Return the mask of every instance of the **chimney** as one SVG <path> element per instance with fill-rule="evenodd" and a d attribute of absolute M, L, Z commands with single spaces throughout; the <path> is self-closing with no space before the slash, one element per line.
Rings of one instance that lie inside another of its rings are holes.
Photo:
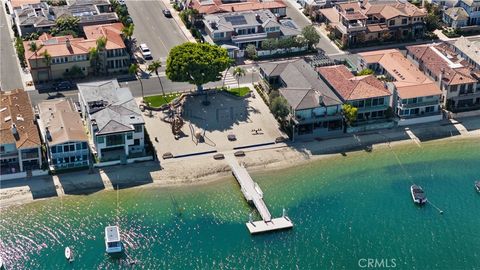
<path fill-rule="evenodd" d="M 15 124 L 15 123 L 12 123 L 11 128 L 11 132 L 17 142 L 20 138 L 16 125 Z"/>

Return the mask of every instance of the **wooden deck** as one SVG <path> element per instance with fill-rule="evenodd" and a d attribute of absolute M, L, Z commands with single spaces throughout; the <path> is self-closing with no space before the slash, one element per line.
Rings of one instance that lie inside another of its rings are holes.
<path fill-rule="evenodd" d="M 261 221 L 251 221 L 246 223 L 247 227 L 252 234 L 276 230 L 291 228 L 293 227 L 293 223 L 286 216 L 272 219 L 272 217 L 263 199 L 263 192 L 258 185 L 253 180 L 246 169 L 242 166 L 241 166 L 233 155 L 227 155 L 226 158 L 232 170 L 232 173 L 240 185 L 242 193 L 248 202 L 252 202 L 254 204 L 262 219 Z"/>

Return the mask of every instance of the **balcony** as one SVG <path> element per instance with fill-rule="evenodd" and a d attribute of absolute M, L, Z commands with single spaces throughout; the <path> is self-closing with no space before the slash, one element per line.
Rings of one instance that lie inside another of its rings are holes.
<path fill-rule="evenodd" d="M 253 34 L 249 34 L 232 36 L 231 38 L 232 42 L 237 43 L 251 42 L 264 40 L 265 39 L 267 38 L 267 33 L 255 33 Z"/>
<path fill-rule="evenodd" d="M 420 107 L 429 106 L 438 105 L 440 104 L 438 100 L 436 100 L 434 101 L 421 102 L 410 104 L 398 104 L 398 107 L 404 109 Z"/>
<path fill-rule="evenodd" d="M 21 154 L 22 160 L 35 159 L 37 159 L 39 156 L 38 152 L 34 153 L 23 153 Z"/>

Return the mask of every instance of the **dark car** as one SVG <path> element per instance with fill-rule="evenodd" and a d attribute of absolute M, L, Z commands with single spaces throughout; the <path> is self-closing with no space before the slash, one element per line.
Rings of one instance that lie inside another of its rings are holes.
<path fill-rule="evenodd" d="M 163 13 L 165 17 L 167 17 L 171 18 L 172 16 L 171 12 L 169 12 L 171 11 L 167 9 L 163 9 Z"/>
<path fill-rule="evenodd" d="M 53 88 L 54 86 L 54 90 L 58 91 L 65 90 L 69 90 L 73 88 L 73 84 L 69 81 L 60 81 L 62 82 L 54 83 Z"/>

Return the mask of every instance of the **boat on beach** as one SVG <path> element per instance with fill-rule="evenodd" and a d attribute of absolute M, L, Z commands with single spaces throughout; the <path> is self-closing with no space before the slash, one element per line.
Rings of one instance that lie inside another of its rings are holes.
<path fill-rule="evenodd" d="M 479 192 L 480 194 L 480 180 L 475 182 L 475 187 L 478 193 Z"/>
<path fill-rule="evenodd" d="M 122 252 L 123 249 L 118 226 L 109 226 L 105 227 L 105 240 L 106 252 L 110 254 Z"/>
<path fill-rule="evenodd" d="M 410 188 L 413 201 L 417 204 L 422 205 L 427 202 L 427 199 L 425 193 L 421 187 L 414 184 Z"/>

